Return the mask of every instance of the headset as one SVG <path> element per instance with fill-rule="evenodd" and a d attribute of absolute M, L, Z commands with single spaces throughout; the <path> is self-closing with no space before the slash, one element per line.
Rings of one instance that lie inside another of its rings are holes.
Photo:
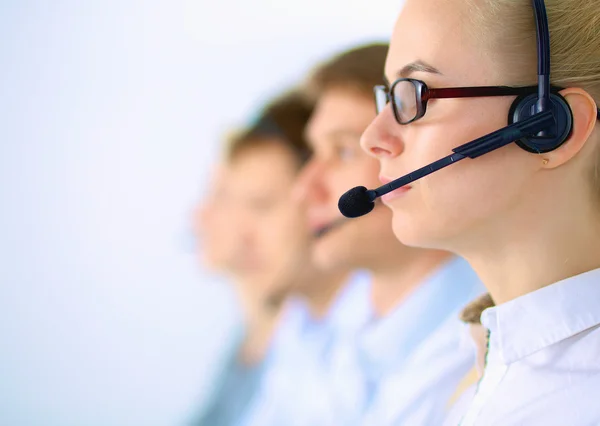
<path fill-rule="evenodd" d="M 551 126 L 540 130 L 537 135 L 518 139 L 516 143 L 522 148 L 533 153 L 542 153 L 549 152 L 558 148 L 567 140 L 571 133 L 573 122 L 572 112 L 566 100 L 559 94 L 557 89 L 551 91 L 550 80 L 550 38 L 548 20 L 544 0 L 533 0 L 533 7 L 535 16 L 537 40 L 538 76 L 538 93 L 519 97 L 514 101 L 509 111 L 509 123 L 516 123 L 548 110 L 552 112 L 554 121 Z"/>
<path fill-rule="evenodd" d="M 573 124 L 573 117 L 571 109 L 566 100 L 558 92 L 560 88 L 550 86 L 550 38 L 548 20 L 544 0 L 532 0 L 535 17 L 537 39 L 538 79 L 537 94 L 522 95 L 516 98 L 509 110 L 507 126 L 487 135 L 453 149 L 452 154 L 373 190 L 368 190 L 363 186 L 356 187 L 343 194 L 338 203 L 338 207 L 343 215 L 350 218 L 361 216 L 368 213 L 373 209 L 375 200 L 385 194 L 465 158 L 475 158 L 513 142 L 528 152 L 539 154 L 553 151 L 562 145 L 571 135 Z M 596 113 L 600 121 L 600 107 Z"/>

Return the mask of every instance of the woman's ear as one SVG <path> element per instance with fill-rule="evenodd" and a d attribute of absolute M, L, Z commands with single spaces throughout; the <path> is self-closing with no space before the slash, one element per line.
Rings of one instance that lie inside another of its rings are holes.
<path fill-rule="evenodd" d="M 590 137 L 597 123 L 597 106 L 591 95 L 583 89 L 579 88 L 566 88 L 559 93 L 565 98 L 571 109 L 573 116 L 573 125 L 571 134 L 565 143 L 555 150 L 548 153 L 544 154 L 545 160 L 543 164 L 543 168 L 552 168 L 557 167 L 567 162 L 583 149 Z"/>

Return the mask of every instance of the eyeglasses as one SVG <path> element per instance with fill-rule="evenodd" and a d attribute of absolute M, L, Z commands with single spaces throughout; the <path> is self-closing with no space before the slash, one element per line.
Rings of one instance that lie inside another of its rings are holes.
<path fill-rule="evenodd" d="M 485 97 L 492 96 L 516 96 L 537 93 L 538 86 L 515 87 L 503 86 L 488 86 L 443 88 L 429 88 L 423 81 L 407 78 L 400 78 L 394 82 L 388 90 L 386 86 L 380 85 L 374 87 L 375 100 L 378 115 L 384 109 L 390 100 L 396 121 L 402 125 L 408 124 L 425 116 L 428 100 L 432 99 L 453 98 Z"/>

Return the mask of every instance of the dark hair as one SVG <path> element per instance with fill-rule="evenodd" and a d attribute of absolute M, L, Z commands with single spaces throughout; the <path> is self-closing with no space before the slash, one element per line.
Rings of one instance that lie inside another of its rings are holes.
<path fill-rule="evenodd" d="M 230 139 L 226 152 L 226 161 L 232 162 L 247 150 L 260 146 L 271 144 L 279 144 L 289 149 L 297 161 L 298 167 L 302 166 L 309 157 L 309 149 L 304 137 L 304 129 L 312 113 L 312 104 L 302 92 L 294 90 L 277 97 L 263 108 L 255 122 Z"/>
<path fill-rule="evenodd" d="M 370 97 L 373 97 L 373 86 L 382 84 L 385 62 L 389 46 L 389 43 L 371 43 L 373 44 L 362 45 L 341 53 L 329 60 L 316 67 L 307 79 L 306 88 L 308 95 L 313 99 L 318 99 L 324 91 L 338 88 L 352 90 Z"/>

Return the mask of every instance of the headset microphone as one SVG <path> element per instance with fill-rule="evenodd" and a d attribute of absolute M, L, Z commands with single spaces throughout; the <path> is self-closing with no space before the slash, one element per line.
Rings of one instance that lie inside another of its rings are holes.
<path fill-rule="evenodd" d="M 499 130 L 453 149 L 454 153 L 432 163 L 373 190 L 368 190 L 363 186 L 356 187 L 348 191 L 339 199 L 338 208 L 343 215 L 349 218 L 359 217 L 368 213 L 372 210 L 376 199 L 390 192 L 465 158 L 475 158 L 506 145 L 518 139 L 533 136 L 554 123 L 552 111 L 546 111 L 535 115 L 520 122 L 515 123 Z"/>
<path fill-rule="evenodd" d="M 522 148 L 533 153 L 542 153 L 551 151 L 557 148 L 567 140 L 572 130 L 572 112 L 566 100 L 550 88 L 550 37 L 545 5 L 543 0 L 532 0 L 536 24 L 538 67 L 538 93 L 519 97 L 512 104 L 508 116 L 509 125 L 494 132 L 453 149 L 452 154 L 373 190 L 368 190 L 362 186 L 356 187 L 348 191 L 339 199 L 338 206 L 343 215 L 350 218 L 358 217 L 367 214 L 373 209 L 375 200 L 379 197 L 465 158 L 476 158 L 515 141 Z M 600 119 L 600 108 L 598 112 Z"/>

